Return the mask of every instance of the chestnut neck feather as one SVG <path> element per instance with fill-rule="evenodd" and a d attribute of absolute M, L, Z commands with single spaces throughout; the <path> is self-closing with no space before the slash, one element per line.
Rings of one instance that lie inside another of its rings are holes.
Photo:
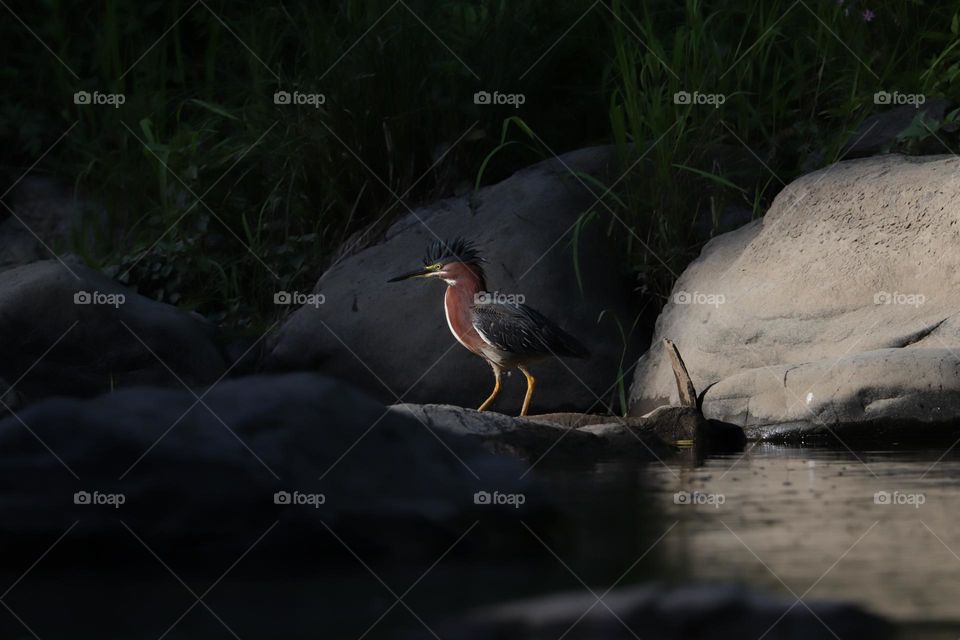
<path fill-rule="evenodd" d="M 476 292 L 485 291 L 486 285 L 483 270 L 477 265 L 457 262 L 445 265 L 443 269 L 446 275 L 446 279 L 452 288 L 458 288 L 470 291 L 471 295 Z"/>
<path fill-rule="evenodd" d="M 479 348 L 485 343 L 473 327 L 471 315 L 471 309 L 475 302 L 475 294 L 487 290 L 482 270 L 478 266 L 461 263 L 454 263 L 446 266 L 448 285 L 445 295 L 445 310 L 450 330 L 461 344 L 471 351 L 478 353 Z"/>

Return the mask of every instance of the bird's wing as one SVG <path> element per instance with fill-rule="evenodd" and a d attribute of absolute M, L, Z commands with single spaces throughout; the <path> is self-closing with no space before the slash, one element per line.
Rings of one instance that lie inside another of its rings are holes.
<path fill-rule="evenodd" d="M 473 325 L 480 337 L 496 348 L 520 356 L 546 356 L 551 355 L 581 357 L 588 357 L 588 352 L 578 341 L 535 310 L 523 304 L 499 303 L 475 304 L 472 310 Z"/>

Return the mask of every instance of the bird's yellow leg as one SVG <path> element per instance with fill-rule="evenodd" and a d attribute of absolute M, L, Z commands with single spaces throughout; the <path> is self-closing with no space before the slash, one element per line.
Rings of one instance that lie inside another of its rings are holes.
<path fill-rule="evenodd" d="M 528 412 L 529 406 L 535 387 L 536 382 L 535 379 L 525 367 L 521 366 L 519 368 L 526 378 L 527 382 L 527 388 L 520 416 L 526 416 Z"/>
<path fill-rule="evenodd" d="M 495 377 L 495 385 L 491 394 L 482 404 L 478 409 L 478 411 L 485 411 L 490 406 L 501 390 L 501 369 L 496 366 L 492 366 Z"/>

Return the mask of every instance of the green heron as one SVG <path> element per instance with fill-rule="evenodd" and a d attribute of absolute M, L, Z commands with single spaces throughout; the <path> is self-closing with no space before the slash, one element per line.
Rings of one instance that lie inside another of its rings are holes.
<path fill-rule="evenodd" d="M 551 356 L 586 358 L 590 355 L 577 340 L 541 314 L 524 304 L 499 300 L 503 296 L 488 294 L 480 255 L 470 242 L 459 238 L 450 242 L 435 241 L 428 248 L 423 267 L 389 280 L 395 282 L 413 278 L 441 278 L 448 285 L 444 300 L 447 323 L 456 340 L 468 350 L 484 359 L 491 367 L 496 380 L 493 391 L 477 410 L 484 411 L 490 406 L 501 390 L 501 375 L 504 370 L 519 369 L 526 378 L 527 388 L 520 416 L 526 416 L 536 383 L 528 368 L 531 363 Z"/>

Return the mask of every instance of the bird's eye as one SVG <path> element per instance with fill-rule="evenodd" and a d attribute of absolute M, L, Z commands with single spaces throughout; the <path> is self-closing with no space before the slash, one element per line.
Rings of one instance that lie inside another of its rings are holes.
<path fill-rule="evenodd" d="M 432 270 L 439 270 L 442 268 L 442 264 L 438 263 L 436 263 L 426 267 L 427 269 Z"/>

